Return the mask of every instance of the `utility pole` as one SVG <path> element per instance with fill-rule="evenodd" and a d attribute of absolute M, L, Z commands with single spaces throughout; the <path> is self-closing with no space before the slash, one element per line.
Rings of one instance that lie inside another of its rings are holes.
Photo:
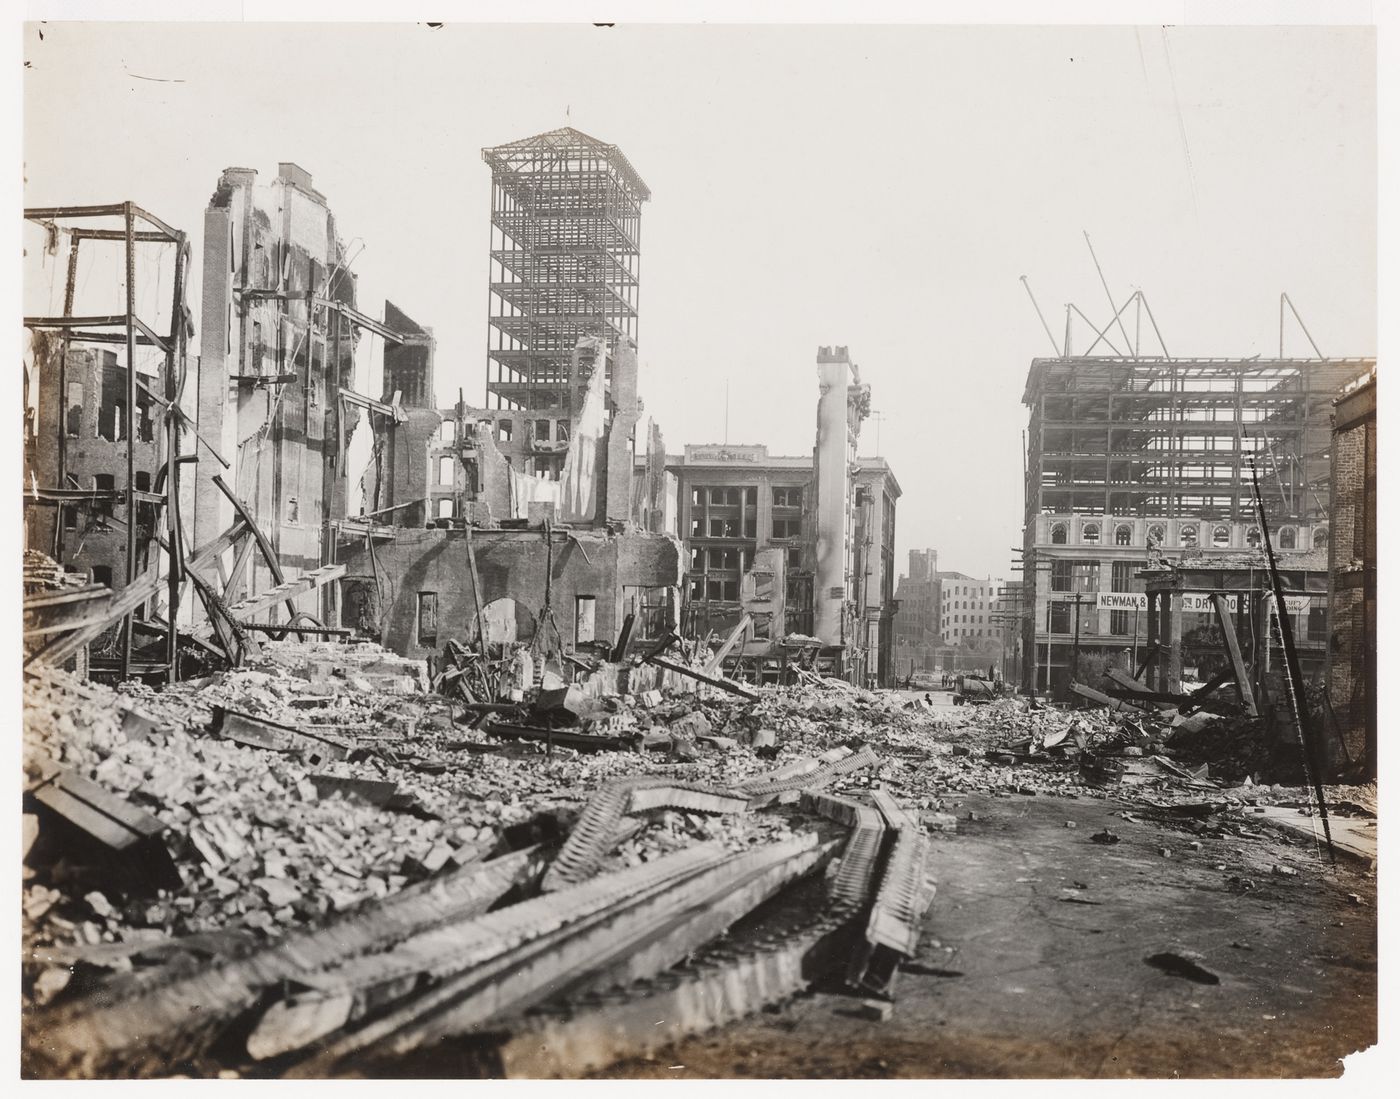
<path fill-rule="evenodd" d="M 1075 626 L 1071 670 L 1071 682 L 1078 682 L 1080 635 L 1080 611 L 1083 600 L 1081 593 L 1076 592 L 1074 600 L 1075 612 Z"/>
<path fill-rule="evenodd" d="M 881 456 L 880 435 L 881 424 L 886 415 L 882 411 L 874 410 L 869 414 L 871 418 L 875 420 L 876 426 L 876 439 L 875 456 Z"/>

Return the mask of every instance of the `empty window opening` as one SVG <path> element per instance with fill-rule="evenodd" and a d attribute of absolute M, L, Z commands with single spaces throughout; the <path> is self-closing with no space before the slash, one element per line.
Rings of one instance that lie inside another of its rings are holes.
<path fill-rule="evenodd" d="M 592 643 L 595 639 L 596 609 L 596 597 L 590 595 L 576 596 L 575 641 L 578 645 Z"/>
<path fill-rule="evenodd" d="M 69 382 L 67 388 L 66 435 L 70 437 L 79 437 L 81 433 L 82 408 L 84 397 L 83 387 L 81 383 Z"/>
<path fill-rule="evenodd" d="M 449 519 L 453 517 L 454 513 L 454 502 L 452 498 L 448 497 L 443 497 L 438 500 L 436 517 L 439 519 Z"/>
<path fill-rule="evenodd" d="M 450 455 L 440 456 L 438 463 L 438 473 L 437 480 L 439 485 L 452 485 L 454 481 L 454 458 Z"/>
<path fill-rule="evenodd" d="M 1223 525 L 1216 525 L 1212 531 L 1212 546 L 1216 548 L 1228 547 L 1230 540 L 1230 531 L 1228 527 Z"/>
<path fill-rule="evenodd" d="M 423 646 L 435 646 L 437 642 L 438 628 L 438 594 L 434 592 L 418 592 L 417 636 L 419 644 Z"/>
<path fill-rule="evenodd" d="M 99 492 L 111 493 L 115 491 L 115 480 L 113 474 L 94 474 L 94 489 Z M 96 501 L 94 509 L 96 514 L 108 516 L 113 515 L 113 499 L 110 497 Z"/>

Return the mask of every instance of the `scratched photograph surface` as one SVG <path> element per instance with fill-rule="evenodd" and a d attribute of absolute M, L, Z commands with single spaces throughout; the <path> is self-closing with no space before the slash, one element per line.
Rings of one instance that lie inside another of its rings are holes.
<path fill-rule="evenodd" d="M 29 22 L 23 26 L 22 431 L 22 863 L 20 1072 L 26 1079 L 1331 1079 L 1377 1041 L 1377 37 L 1374 25 L 1006 25 L 563 22 Z"/>

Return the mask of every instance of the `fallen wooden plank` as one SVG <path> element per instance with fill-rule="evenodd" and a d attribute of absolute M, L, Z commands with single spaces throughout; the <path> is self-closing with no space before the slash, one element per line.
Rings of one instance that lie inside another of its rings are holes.
<path fill-rule="evenodd" d="M 398 791 L 398 783 L 390 781 L 381 781 L 317 773 L 313 773 L 309 777 L 319 797 L 326 798 L 336 794 L 347 794 L 360 799 L 372 805 L 386 805 Z"/>
<path fill-rule="evenodd" d="M 750 700 L 756 700 L 761 697 L 759 693 L 725 679 L 712 677 L 681 664 L 674 663 L 659 656 L 649 656 L 647 661 L 665 669 Z"/>
<path fill-rule="evenodd" d="M 564 729 L 553 730 L 493 721 L 480 727 L 480 732 L 505 739 L 535 741 L 585 751 L 622 750 L 631 744 L 628 738 L 582 733 Z"/>
<path fill-rule="evenodd" d="M 74 772 L 55 767 L 29 793 L 38 807 L 60 819 L 105 850 L 104 860 L 110 855 L 112 872 L 123 878 L 128 888 L 178 888 L 182 880 L 162 837 L 168 827 L 156 817 L 96 783 Z"/>
<path fill-rule="evenodd" d="M 290 606 L 292 600 L 314 591 L 342 577 L 346 567 L 342 564 L 334 564 L 309 571 L 296 578 L 282 582 L 262 593 L 242 600 L 227 607 L 227 614 L 236 621 L 254 616 L 280 603 L 286 602 Z M 198 637 L 212 636 L 213 627 L 206 625 L 193 632 Z"/>
<path fill-rule="evenodd" d="M 1125 689 L 1140 695 L 1149 695 L 1153 693 L 1151 689 L 1139 680 L 1132 677 L 1125 672 L 1117 668 L 1109 668 L 1105 673 L 1107 677 Z"/>
<path fill-rule="evenodd" d="M 342 739 L 324 734 L 310 732 L 305 729 L 281 724 L 217 705 L 213 707 L 210 731 L 241 744 L 281 752 L 301 751 L 307 754 L 313 765 L 319 761 L 345 759 L 353 745 Z"/>
<path fill-rule="evenodd" d="M 108 605 L 105 612 L 84 626 L 58 639 L 28 659 L 56 666 L 62 664 L 100 636 L 105 630 L 119 622 L 156 594 L 165 577 L 157 570 L 151 570 L 118 592 Z"/>
<path fill-rule="evenodd" d="M 1071 691 L 1083 697 L 1116 711 L 1131 709 L 1140 712 L 1149 708 L 1144 705 L 1138 705 L 1125 699 L 1116 698 L 1080 683 L 1070 682 Z"/>
<path fill-rule="evenodd" d="M 745 613 L 720 647 L 705 665 L 703 671 L 705 675 L 713 676 L 719 673 L 722 668 L 724 660 L 744 636 L 752 623 L 751 614 Z"/>
<path fill-rule="evenodd" d="M 1237 696 L 1249 717 L 1258 717 L 1258 712 L 1251 683 L 1234 627 L 1233 618 L 1229 611 L 1225 595 L 1221 593 L 1215 593 L 1211 596 L 1217 620 L 1229 654 L 1234 672 Z"/>

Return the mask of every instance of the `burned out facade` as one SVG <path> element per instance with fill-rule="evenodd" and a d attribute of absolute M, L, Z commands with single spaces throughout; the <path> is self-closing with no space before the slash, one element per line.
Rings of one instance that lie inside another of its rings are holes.
<path fill-rule="evenodd" d="M 366 331 L 398 344 L 395 331 L 356 309 L 356 280 L 326 197 L 313 187 L 310 172 L 284 161 L 273 179 L 261 184 L 252 169 L 230 168 L 223 173 L 205 214 L 200 369 L 195 427 L 226 462 L 199 464 L 191 500 L 194 543 L 211 542 L 238 520 L 240 504 L 264 535 L 281 569 L 254 554 L 234 551 L 227 566 L 228 598 L 265 591 L 284 581 L 332 564 L 332 524 L 347 513 L 350 490 L 345 462 L 350 440 L 362 415 L 376 413 L 354 391 L 356 346 Z M 328 585 L 298 594 L 293 601 L 299 611 L 324 618 L 335 611 L 335 588 Z M 229 491 L 218 491 L 211 478 L 222 475 Z"/>
<path fill-rule="evenodd" d="M 597 362 L 578 416 L 563 419 L 558 410 L 487 410 L 461 406 L 440 410 L 411 410 L 396 434 L 389 495 L 379 514 L 339 523 L 338 559 L 344 563 L 342 624 L 371 634 L 398 652 L 424 657 L 451 641 L 494 646 L 525 645 L 548 652 L 610 650 L 629 614 L 633 617 L 634 641 L 656 640 L 679 625 L 680 546 L 676 539 L 648 527 L 648 517 L 662 508 L 660 480 L 646 477 L 648 452 L 634 453 L 636 353 L 625 346 L 611 370 L 623 405 L 610 415 L 604 414 L 605 379 Z M 653 454 L 662 442 L 655 430 L 644 440 Z M 550 458 L 543 472 L 532 472 L 541 456 Z M 546 434 L 563 445 L 542 449 Z"/>
<path fill-rule="evenodd" d="M 127 373 L 116 351 L 96 346 L 63 346 L 63 340 L 49 338 L 34 342 L 35 415 L 25 438 L 27 484 L 36 505 L 26 509 L 26 543 L 74 569 L 86 570 L 93 582 L 118 591 L 127 585 L 125 483 L 128 420 L 126 415 Z M 163 392 L 161 373 L 142 374 L 138 369 L 134 449 L 136 492 L 149 494 L 165 460 L 165 434 L 159 427 L 159 411 L 150 391 Z M 148 499 L 137 499 L 137 569 L 144 569 L 157 533 L 154 504 Z M 61 493 L 47 506 L 37 506 L 39 489 L 62 487 L 78 494 Z"/>
<path fill-rule="evenodd" d="M 487 409 L 459 401 L 439 408 L 432 380 L 430 334 L 386 305 L 386 323 L 394 323 L 402 343 L 386 352 L 384 394 L 403 418 L 384 440 L 383 493 L 366 503 L 363 515 L 337 523 L 336 559 L 346 565 L 340 624 L 370 634 L 399 652 L 428 657 L 454 641 L 500 657 L 521 646 L 557 666 L 562 652 L 611 651 L 630 616 L 632 640 L 657 640 L 679 626 L 680 546 L 661 529 L 666 508 L 663 442 L 639 399 L 636 335 L 638 209 L 649 193 L 620 150 L 572 130 L 560 130 L 484 151 L 493 183 Z"/>

